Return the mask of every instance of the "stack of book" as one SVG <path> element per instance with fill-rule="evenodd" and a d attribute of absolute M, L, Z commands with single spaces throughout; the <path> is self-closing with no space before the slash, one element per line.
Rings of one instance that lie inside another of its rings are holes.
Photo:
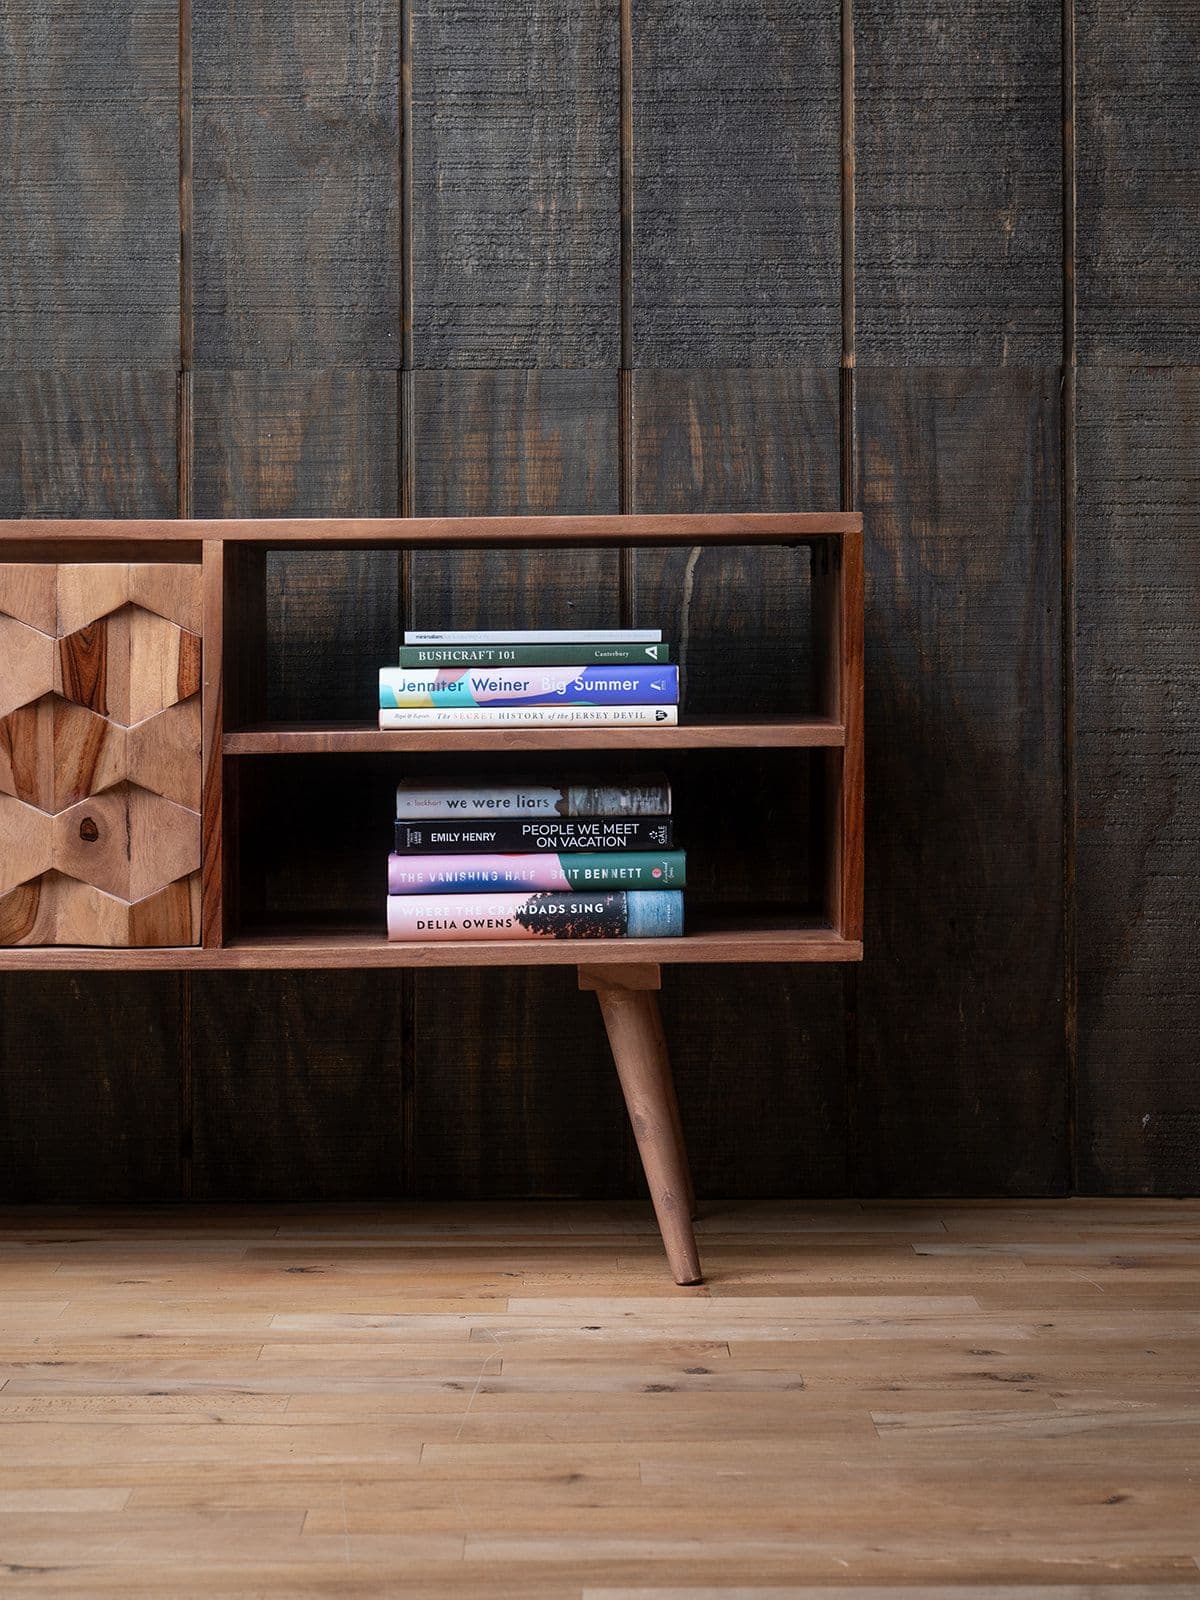
<path fill-rule="evenodd" d="M 679 674 L 659 630 L 590 630 L 554 630 L 405 632 L 399 666 L 380 669 L 379 725 L 382 730 L 464 727 L 625 725 L 630 726 L 674 725 L 678 722 Z"/>
<path fill-rule="evenodd" d="M 665 777 L 653 775 L 611 782 L 523 780 L 405 780 L 398 784 L 394 850 L 388 858 L 388 939 L 399 941 L 679 937 L 683 931 L 684 851 L 674 849 L 670 786 Z"/>

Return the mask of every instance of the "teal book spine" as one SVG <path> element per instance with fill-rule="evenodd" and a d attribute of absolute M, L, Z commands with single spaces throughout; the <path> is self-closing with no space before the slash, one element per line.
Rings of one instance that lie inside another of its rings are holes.
<path fill-rule="evenodd" d="M 388 860 L 388 892 L 393 895 L 457 893 L 480 893 L 490 891 L 559 891 L 596 889 L 663 890 L 685 887 L 685 851 L 632 852 L 615 856 L 586 853 L 563 855 L 548 853 L 409 854 L 393 853 Z"/>

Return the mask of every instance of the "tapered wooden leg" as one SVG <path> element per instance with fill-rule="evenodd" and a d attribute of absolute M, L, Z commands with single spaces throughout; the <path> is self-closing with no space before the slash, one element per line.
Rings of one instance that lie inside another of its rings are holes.
<path fill-rule="evenodd" d="M 657 1038 L 657 1046 L 664 1064 L 665 1089 L 672 1122 L 676 1153 L 676 1160 L 684 1182 L 688 1216 L 694 1220 L 697 1214 L 694 1188 L 686 1148 L 678 1100 L 676 1094 L 660 1009 L 655 999 L 652 1006 L 652 1018 Z"/>
<path fill-rule="evenodd" d="M 596 991 L 672 1274 L 679 1285 L 700 1283 L 702 1276 L 692 1222 L 692 1188 L 656 994 L 652 989 L 607 988 L 597 985 Z"/>

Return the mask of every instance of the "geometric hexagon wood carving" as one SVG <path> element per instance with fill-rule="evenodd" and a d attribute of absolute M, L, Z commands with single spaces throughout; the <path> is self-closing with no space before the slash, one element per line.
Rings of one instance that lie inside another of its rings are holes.
<path fill-rule="evenodd" d="M 199 939 L 201 738 L 200 729 L 200 568 L 192 563 L 0 564 L 0 944 L 189 944 Z"/>
<path fill-rule="evenodd" d="M 54 644 L 50 638 L 10 616 L 0 616 L 0 717 L 23 704 L 36 699 L 53 687 L 55 660 Z"/>
<path fill-rule="evenodd" d="M 142 787 L 198 812 L 200 807 L 201 757 L 201 720 L 199 695 L 194 695 L 128 728 L 125 764 L 129 778 Z"/>
<path fill-rule="evenodd" d="M 53 865 L 67 875 L 130 902 L 140 900 L 200 866 L 200 814 L 132 784 L 124 783 L 82 800 L 52 818 Z"/>
<path fill-rule="evenodd" d="M 198 692 L 200 685 L 200 637 L 143 608 L 126 604 L 114 613 L 100 617 L 58 641 L 55 688 L 63 697 L 130 726 Z"/>
<path fill-rule="evenodd" d="M 56 819 L 12 796 L 0 795 L 0 893 L 4 893 L 31 878 L 35 878 L 50 868 L 53 862 L 52 828 Z"/>

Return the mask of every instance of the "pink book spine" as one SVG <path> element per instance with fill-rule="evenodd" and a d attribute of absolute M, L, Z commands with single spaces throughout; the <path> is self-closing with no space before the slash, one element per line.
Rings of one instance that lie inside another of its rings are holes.
<path fill-rule="evenodd" d="M 388 866 L 388 894 L 409 895 L 528 890 L 543 891 L 565 891 L 572 887 L 555 853 L 537 855 L 498 854 L 390 855 Z"/>

